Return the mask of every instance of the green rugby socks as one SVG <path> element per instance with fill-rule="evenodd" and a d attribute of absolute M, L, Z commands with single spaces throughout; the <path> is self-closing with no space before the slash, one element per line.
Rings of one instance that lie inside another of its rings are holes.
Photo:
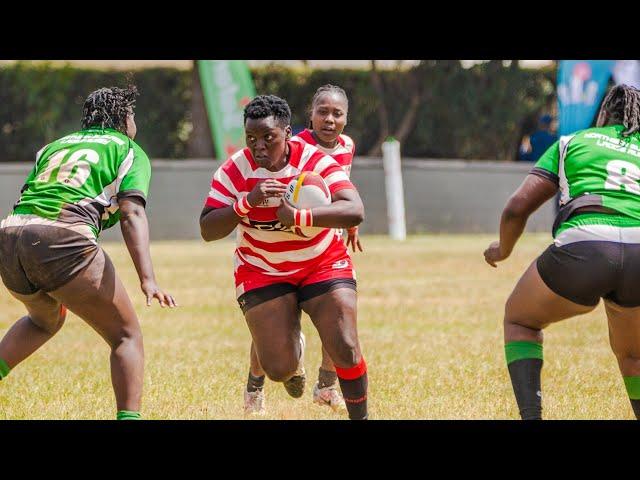
<path fill-rule="evenodd" d="M 10 371 L 10 367 L 8 365 L 4 360 L 0 359 L 0 380 L 1 380 L 8 375 Z"/>
<path fill-rule="evenodd" d="M 123 410 L 121 410 L 117 412 L 117 420 L 141 420 L 141 414 L 138 412 Z"/>
<path fill-rule="evenodd" d="M 629 396 L 630 400 L 636 419 L 640 419 L 640 376 L 630 376 L 628 377 L 624 377 L 624 381 L 627 392 Z"/>
<path fill-rule="evenodd" d="M 543 363 L 543 345 L 538 343 L 523 341 L 514 341 L 505 343 L 505 350 L 506 360 L 520 414 L 523 420 L 542 420 L 541 370 Z"/>

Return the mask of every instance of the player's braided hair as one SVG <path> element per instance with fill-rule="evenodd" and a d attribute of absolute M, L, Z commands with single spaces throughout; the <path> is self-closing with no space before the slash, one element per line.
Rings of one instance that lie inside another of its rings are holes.
<path fill-rule="evenodd" d="M 343 97 L 348 110 L 348 98 L 345 90 L 338 86 L 330 84 L 326 84 L 318 88 L 315 93 L 312 99 L 311 106 L 309 109 L 309 116 L 310 118 L 314 107 L 318 101 L 321 96 L 326 93 L 334 93 L 339 95 Z M 313 128 L 311 119 L 309 119 L 309 128 Z"/>
<path fill-rule="evenodd" d="M 259 95 L 250 101 L 246 106 L 244 110 L 244 123 L 248 118 L 255 119 L 261 119 L 273 116 L 281 127 L 285 127 L 289 125 L 291 121 L 291 111 L 287 102 L 283 99 L 274 95 Z"/>
<path fill-rule="evenodd" d="M 611 117 L 609 121 L 610 124 L 622 124 L 627 129 L 621 133 L 626 137 L 640 131 L 640 90 L 623 84 L 614 86 L 608 93 L 603 101 L 601 108 L 605 110 Z"/>
<path fill-rule="evenodd" d="M 92 127 L 107 128 L 111 128 L 126 134 L 126 118 L 133 110 L 138 92 L 135 85 L 130 85 L 125 89 L 115 87 L 101 88 L 89 94 L 85 101 L 83 109 L 82 128 L 85 129 Z"/>

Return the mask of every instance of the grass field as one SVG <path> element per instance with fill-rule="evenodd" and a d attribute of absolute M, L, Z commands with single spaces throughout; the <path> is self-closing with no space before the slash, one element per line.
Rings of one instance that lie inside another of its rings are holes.
<path fill-rule="evenodd" d="M 504 360 L 502 336 L 503 304 L 522 271 L 550 241 L 549 234 L 524 236 L 513 255 L 495 271 L 483 262 L 482 252 L 494 235 L 435 235 L 410 237 L 404 244 L 380 237 L 363 237 L 365 253 L 355 255 L 359 286 L 359 334 L 369 368 L 370 417 L 378 419 L 516 419 L 518 415 Z M 229 240 L 210 244 L 195 242 L 154 242 L 152 252 L 159 284 L 175 295 L 181 306 L 176 311 L 146 306 L 124 244 L 108 243 L 104 245 L 128 289 L 141 320 L 145 341 L 146 363 L 142 414 L 147 419 L 242 419 L 242 391 L 246 381 L 250 336 L 234 297 L 231 254 L 234 246 Z M 115 404 L 110 382 L 107 346 L 89 326 L 70 313 L 67 323 L 57 336 L 18 367 L 0 385 L 0 419 L 114 419 Z M 551 419 L 629 419 L 634 418 L 608 340 L 606 322 L 601 304 L 593 313 L 551 326 L 546 333 L 543 377 L 544 417 Z M 266 381 L 268 419 L 346 419 L 312 403 L 310 387 L 300 400 L 289 398 L 282 385 Z M 321 345 L 309 318 L 303 315 L 303 330 L 307 336 L 306 366 L 310 385 L 315 382 Z M 24 314 L 22 306 L 0 286 L 0 334 L 4 334 L 16 319 Z"/>

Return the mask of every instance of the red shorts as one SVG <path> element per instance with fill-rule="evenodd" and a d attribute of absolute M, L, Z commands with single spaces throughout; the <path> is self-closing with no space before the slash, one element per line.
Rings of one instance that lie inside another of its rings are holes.
<path fill-rule="evenodd" d="M 356 275 L 351 258 L 344 244 L 340 242 L 329 248 L 315 261 L 293 274 L 285 276 L 268 275 L 265 271 L 243 261 L 236 255 L 235 283 L 236 287 L 236 297 L 244 311 L 249 308 L 263 302 L 291 292 L 298 292 L 300 302 L 304 301 L 339 287 L 356 288 Z"/>

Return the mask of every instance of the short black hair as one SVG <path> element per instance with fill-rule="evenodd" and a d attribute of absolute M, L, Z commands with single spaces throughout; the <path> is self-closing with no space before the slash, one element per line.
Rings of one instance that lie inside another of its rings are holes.
<path fill-rule="evenodd" d="M 632 86 L 622 84 L 615 86 L 611 89 L 603 100 L 601 109 L 603 109 L 609 114 L 611 118 L 608 122 L 610 124 L 622 124 L 627 129 L 621 134 L 625 137 L 640 131 L 640 91 Z"/>
<path fill-rule="evenodd" d="M 110 87 L 101 88 L 90 93 L 84 103 L 83 109 L 82 128 L 87 129 L 92 127 L 105 128 L 111 128 L 126 134 L 126 118 L 133 110 L 138 92 L 135 85 L 130 85 L 126 88 Z"/>
<path fill-rule="evenodd" d="M 261 119 L 273 116 L 279 125 L 283 128 L 291 124 L 291 111 L 287 102 L 283 99 L 274 95 L 259 95 L 250 101 L 246 106 L 244 110 L 244 121 L 246 125 L 247 119 Z"/>

